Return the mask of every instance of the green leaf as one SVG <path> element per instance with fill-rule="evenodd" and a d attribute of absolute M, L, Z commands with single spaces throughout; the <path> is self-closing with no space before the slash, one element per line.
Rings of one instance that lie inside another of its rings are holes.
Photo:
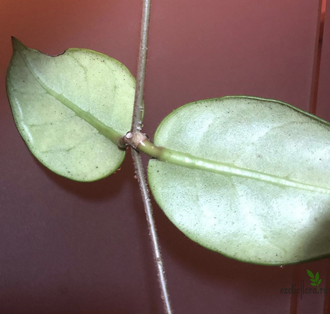
<path fill-rule="evenodd" d="M 157 202 L 171 221 L 191 239 L 210 249 L 230 257 L 247 262 L 273 265 L 294 263 L 317 258 L 330 254 L 330 236 L 326 222 L 330 220 L 330 124 L 324 121 L 282 102 L 257 98 L 239 96 L 200 101 L 183 106 L 173 112 L 164 119 L 158 128 L 154 140 L 156 145 L 174 150 L 168 154 L 172 162 L 177 160 L 181 165 L 174 164 L 153 159 L 148 165 L 148 176 L 151 189 Z"/>
<path fill-rule="evenodd" d="M 307 272 L 310 277 L 314 279 L 314 274 L 309 270 L 307 270 Z"/>
<path fill-rule="evenodd" d="M 314 279 L 316 283 L 319 279 L 319 273 L 317 272 Z"/>
<path fill-rule="evenodd" d="M 109 175 L 117 169 L 123 161 L 125 152 L 117 148 L 116 142 L 131 129 L 135 88 L 135 80 L 126 67 L 116 60 L 100 53 L 85 49 L 69 49 L 59 56 L 52 57 L 26 47 L 13 37 L 13 46 L 14 50 L 7 76 L 7 90 L 15 121 L 19 131 L 31 152 L 47 167 L 59 174 L 74 180 L 83 181 L 93 181 Z"/>
<path fill-rule="evenodd" d="M 321 279 L 320 279 L 317 284 L 318 286 L 321 282 Z"/>
<path fill-rule="evenodd" d="M 314 283 L 309 283 L 313 286 L 316 286 L 318 284 Z"/>

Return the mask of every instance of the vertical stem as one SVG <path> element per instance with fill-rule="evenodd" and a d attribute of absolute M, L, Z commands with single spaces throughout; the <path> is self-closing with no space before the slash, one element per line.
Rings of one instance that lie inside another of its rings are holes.
<path fill-rule="evenodd" d="M 172 314 L 171 306 L 167 289 L 165 274 L 162 258 L 155 225 L 152 208 L 151 202 L 149 196 L 149 192 L 145 178 L 144 173 L 141 157 L 139 153 L 133 149 L 131 149 L 132 157 L 134 161 L 135 170 L 139 183 L 144 206 L 146 215 L 151 243 L 152 246 L 154 259 L 157 270 L 158 279 L 161 291 L 161 297 L 163 301 L 164 310 L 166 314 Z"/>
<path fill-rule="evenodd" d="M 142 129 L 143 105 L 143 97 L 145 78 L 146 60 L 147 56 L 148 42 L 148 32 L 149 26 L 150 12 L 151 0 L 143 0 L 143 8 L 141 26 L 139 54 L 137 71 L 136 90 L 134 104 L 133 120 L 132 124 L 132 128 L 131 132 L 134 133 Z"/>
<path fill-rule="evenodd" d="M 141 156 L 137 151 L 131 148 L 131 151 L 135 169 L 136 175 L 138 179 L 145 211 L 153 253 L 155 265 L 157 269 L 158 280 L 160 286 L 164 309 L 166 314 L 172 314 L 167 288 L 164 268 L 154 221 L 152 207 L 149 196 L 149 192 L 144 172 Z M 143 96 L 145 76 L 146 61 L 148 42 L 148 35 L 151 0 L 143 0 L 143 9 L 141 27 L 139 54 L 137 73 L 136 91 L 134 103 L 134 109 L 132 127 L 131 131 L 133 134 L 140 131 L 142 127 L 143 107 Z"/>

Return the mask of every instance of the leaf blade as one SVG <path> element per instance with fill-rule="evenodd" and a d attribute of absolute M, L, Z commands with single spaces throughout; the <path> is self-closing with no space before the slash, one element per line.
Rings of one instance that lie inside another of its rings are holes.
<path fill-rule="evenodd" d="M 320 214 L 327 215 L 329 196 L 329 186 L 326 173 L 330 173 L 330 169 L 326 164 L 321 166 L 315 162 L 316 156 L 308 155 L 307 165 L 308 171 L 301 172 L 301 157 L 297 152 L 302 152 L 307 142 L 317 153 L 318 158 L 325 158 L 328 148 L 325 144 L 330 142 L 329 124 L 282 103 L 258 98 L 231 97 L 202 101 L 186 105 L 176 110 L 162 121 L 155 135 L 155 144 L 179 152 L 188 153 L 194 157 L 222 163 L 233 169 L 241 168 L 283 178 L 323 189 L 323 192 L 312 190 L 302 192 L 300 187 L 283 186 L 232 172 L 215 173 L 192 169 L 155 160 L 149 161 L 148 174 L 150 186 L 157 202 L 171 221 L 191 239 L 210 249 L 243 261 L 265 264 L 287 264 L 315 258 L 329 253 L 324 239 L 315 252 L 304 252 L 311 236 L 303 233 L 305 226 L 309 224 L 314 227 L 307 204 L 318 204 L 319 210 L 312 214 L 313 218 L 318 219 Z M 322 139 L 313 142 L 310 133 L 316 133 Z M 321 157 L 318 148 L 323 148 Z M 282 136 L 289 132 L 291 137 Z"/>
<path fill-rule="evenodd" d="M 7 90 L 15 121 L 22 136 L 32 153 L 46 166 L 56 173 L 78 181 L 93 181 L 109 175 L 119 167 L 125 157 L 125 152 L 121 150 L 113 143 L 130 129 L 131 117 L 133 109 L 135 86 L 135 80 L 126 68 L 117 61 L 102 54 L 85 49 L 70 49 L 56 57 L 50 57 L 32 49 L 27 48 L 14 38 L 13 43 L 14 51 L 7 77 Z M 125 86 L 120 88 L 115 87 L 118 85 Z"/>

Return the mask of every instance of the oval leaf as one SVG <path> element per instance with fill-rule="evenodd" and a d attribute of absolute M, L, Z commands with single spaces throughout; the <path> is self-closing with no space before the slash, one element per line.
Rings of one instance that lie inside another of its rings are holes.
<path fill-rule="evenodd" d="M 52 57 L 26 47 L 16 39 L 12 39 L 14 50 L 7 76 L 7 90 L 15 121 L 19 131 L 32 153 L 47 167 L 58 174 L 79 181 L 93 181 L 104 177 L 115 171 L 123 161 L 126 152 L 119 149 L 115 143 L 131 129 L 135 89 L 135 80 L 127 68 L 118 61 L 100 53 L 85 49 L 70 49 L 58 56 Z"/>
<path fill-rule="evenodd" d="M 156 160 L 151 160 L 148 167 L 148 176 L 151 189 L 157 202 L 171 221 L 191 239 L 210 249 L 236 259 L 248 262 L 272 265 L 294 263 L 321 257 L 330 254 L 330 238 L 328 222 L 330 218 L 330 124 L 324 121 L 284 103 L 264 99 L 238 96 L 207 100 L 188 104 L 176 110 L 166 117 L 159 126 L 155 135 L 155 144 L 170 149 L 188 156 L 180 159 L 187 167 Z M 197 162 L 190 166 L 190 162 L 195 158 Z"/>

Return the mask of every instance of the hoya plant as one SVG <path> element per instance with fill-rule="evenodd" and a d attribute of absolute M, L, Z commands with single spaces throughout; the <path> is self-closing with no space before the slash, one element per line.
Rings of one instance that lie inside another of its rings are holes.
<path fill-rule="evenodd" d="M 135 87 L 135 79 L 124 65 L 105 55 L 86 49 L 70 49 L 56 58 L 28 48 L 13 37 L 14 51 L 7 78 L 8 94 L 18 129 L 30 150 L 46 167 L 58 174 L 77 181 L 93 181 L 104 178 L 117 170 L 125 157 L 126 145 L 151 156 L 148 167 L 148 179 L 151 190 L 158 204 L 173 223 L 190 238 L 208 248 L 233 258 L 252 263 L 279 265 L 304 261 L 329 254 L 328 238 L 321 239 L 314 248 L 314 252 L 305 251 L 304 244 L 313 234 L 313 221 L 328 216 L 330 162 L 329 158 L 330 124 L 318 118 L 282 102 L 253 97 L 235 96 L 203 100 L 184 105 L 167 116 L 159 126 L 155 134 L 153 144 L 140 130 L 131 133 Z M 242 215 L 246 219 L 240 222 Z"/>
<path fill-rule="evenodd" d="M 165 285 L 160 254 L 151 214 L 149 197 L 140 157 L 141 152 L 150 156 L 147 172 L 147 179 L 153 196 L 170 221 L 188 237 L 206 248 L 235 259 L 255 264 L 280 265 L 296 263 L 323 257 L 330 254 L 329 235 L 325 230 L 317 230 L 318 236 L 312 248 L 306 245 L 315 235 L 319 220 L 330 220 L 330 145 L 330 123 L 283 102 L 255 97 L 233 96 L 195 101 L 178 108 L 167 116 L 159 125 L 152 143 L 142 129 L 143 109 L 143 75 L 146 51 L 147 29 L 142 27 L 142 44 L 140 54 L 140 68 L 137 86 L 134 77 L 124 65 L 109 56 L 87 49 L 69 49 L 57 56 L 50 56 L 28 47 L 13 37 L 13 54 L 7 76 L 7 91 L 13 114 L 18 130 L 33 155 L 45 166 L 59 175 L 72 180 L 87 182 L 98 180 L 111 175 L 121 166 L 128 148 L 131 149 L 151 229 L 156 262 L 161 282 Z M 162 289 L 166 301 L 166 287 Z M 169 302 L 165 307 L 170 312 Z"/>

